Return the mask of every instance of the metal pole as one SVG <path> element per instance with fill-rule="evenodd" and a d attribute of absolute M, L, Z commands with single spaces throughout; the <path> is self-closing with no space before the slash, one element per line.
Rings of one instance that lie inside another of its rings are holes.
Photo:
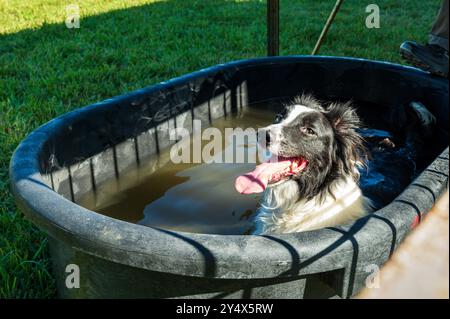
<path fill-rule="evenodd" d="M 333 21 L 336 15 L 340 8 L 340 7 L 344 0 L 337 0 L 334 7 L 327 20 L 319 37 L 311 54 L 316 55 L 319 51 L 321 45 Z"/>
<path fill-rule="evenodd" d="M 268 56 L 275 56 L 279 55 L 279 0 L 267 0 L 267 38 Z"/>

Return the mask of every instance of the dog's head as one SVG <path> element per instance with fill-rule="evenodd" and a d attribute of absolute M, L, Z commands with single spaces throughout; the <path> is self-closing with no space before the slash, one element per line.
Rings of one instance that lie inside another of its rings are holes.
<path fill-rule="evenodd" d="M 302 95 L 294 100 L 292 104 L 286 106 L 284 111 L 276 117 L 275 123 L 264 128 L 263 133 L 265 140 L 266 148 L 273 154 L 281 158 L 294 160 L 299 159 L 307 161 L 307 166 L 297 173 L 283 177 L 272 184 L 279 184 L 291 179 L 298 182 L 301 197 L 312 198 L 331 185 L 332 182 L 339 178 L 350 177 L 357 180 L 359 176 L 357 166 L 363 163 L 363 158 L 366 154 L 362 139 L 356 130 L 360 125 L 360 120 L 350 103 L 332 103 L 325 107 L 320 102 L 309 95 Z"/>

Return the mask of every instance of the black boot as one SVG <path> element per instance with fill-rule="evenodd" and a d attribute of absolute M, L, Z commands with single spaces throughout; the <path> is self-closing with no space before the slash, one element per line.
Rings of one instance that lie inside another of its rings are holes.
<path fill-rule="evenodd" d="M 405 41 L 400 47 L 400 52 L 402 57 L 417 67 L 436 75 L 442 76 L 448 78 L 449 60 L 448 51 L 445 49 L 437 45 L 433 45 L 429 44 L 423 45 L 410 41 Z"/>

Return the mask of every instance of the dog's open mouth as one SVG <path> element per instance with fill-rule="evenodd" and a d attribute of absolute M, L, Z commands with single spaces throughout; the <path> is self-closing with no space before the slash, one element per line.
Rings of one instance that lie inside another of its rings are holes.
<path fill-rule="evenodd" d="M 268 185 L 277 183 L 285 179 L 289 179 L 290 177 L 299 173 L 306 168 L 308 161 L 301 157 L 293 157 L 291 158 L 278 158 L 278 161 L 269 160 L 269 161 L 256 166 L 255 170 L 246 174 L 239 176 L 235 182 L 235 187 L 238 192 L 242 194 L 246 194 L 259 193 L 263 192 Z"/>

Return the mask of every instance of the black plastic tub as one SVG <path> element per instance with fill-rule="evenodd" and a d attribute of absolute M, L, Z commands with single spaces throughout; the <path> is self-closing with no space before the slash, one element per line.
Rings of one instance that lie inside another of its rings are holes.
<path fill-rule="evenodd" d="M 73 111 L 57 118 L 35 130 L 18 146 L 11 161 L 10 172 L 13 193 L 19 206 L 27 218 L 48 234 L 54 273 L 60 297 L 107 297 L 268 298 L 351 297 L 360 290 L 376 265 L 381 266 L 422 216 L 431 208 L 448 184 L 448 81 L 413 68 L 387 63 L 348 58 L 294 56 L 245 60 L 219 65 Z M 239 108 L 292 97 L 303 91 L 311 92 L 320 98 L 358 101 L 381 118 L 392 110 L 413 100 L 420 101 L 436 116 L 439 133 L 434 140 L 439 147 L 428 165 L 406 189 L 388 205 L 374 213 L 348 225 L 308 232 L 269 236 L 219 235 L 186 233 L 152 228 L 117 220 L 94 212 L 77 205 L 77 200 L 107 178 L 118 176 L 128 168 L 170 145 L 169 130 L 175 126 L 190 127 L 193 118 L 199 118 L 206 124 Z M 80 288 L 66 287 L 66 266 L 76 264 L 80 270 Z"/>

